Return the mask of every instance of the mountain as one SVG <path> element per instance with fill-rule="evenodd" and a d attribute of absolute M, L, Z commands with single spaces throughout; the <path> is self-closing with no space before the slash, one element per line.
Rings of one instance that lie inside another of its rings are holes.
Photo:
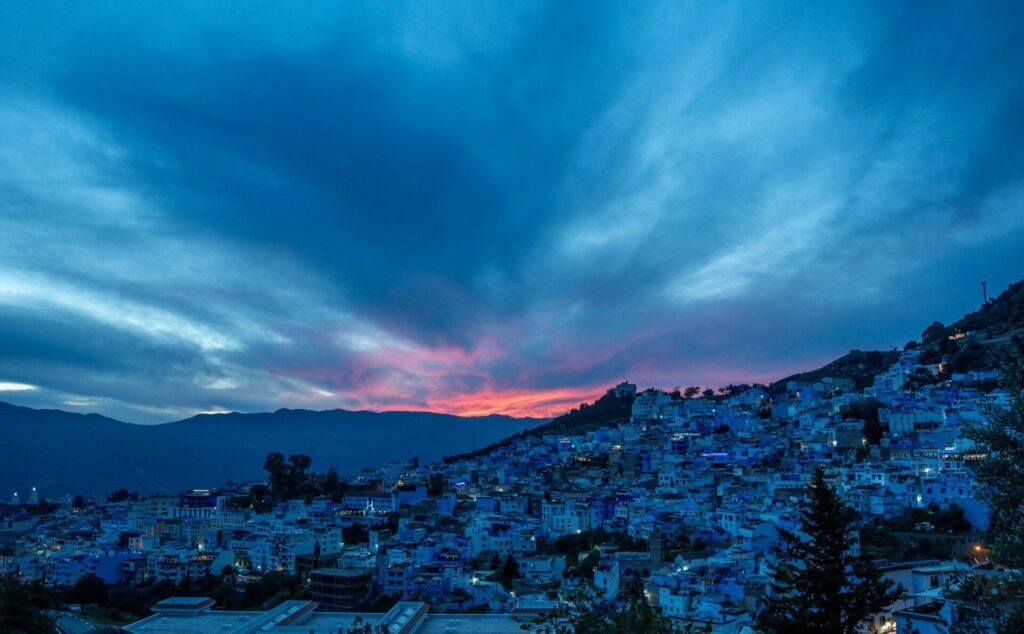
<path fill-rule="evenodd" d="M 36 410 L 0 402 L 0 496 L 36 486 L 42 496 L 57 496 L 75 492 L 97 496 L 123 487 L 142 493 L 214 486 L 226 481 L 262 478 L 263 459 L 270 451 L 310 454 L 314 470 L 322 471 L 333 465 L 346 474 L 390 460 L 406 460 L 416 456 L 425 461 L 482 455 L 524 436 L 584 431 L 628 419 L 632 398 L 609 392 L 591 405 L 584 405 L 552 420 L 521 419 L 499 416 L 476 418 L 417 412 L 315 411 L 282 409 L 272 413 L 200 415 L 186 420 L 154 426 L 133 425 L 95 414 L 84 415 L 54 410 Z M 1007 347 L 1020 341 L 1024 326 L 1024 281 L 1019 281 L 975 312 L 948 326 L 935 322 L 925 330 L 921 340 L 907 345 L 921 347 L 923 363 L 942 363 L 952 372 L 994 367 Z M 853 378 L 859 388 L 870 384 L 874 375 L 884 370 L 899 357 L 898 351 L 853 351 L 820 368 L 780 379 L 769 388 L 776 394 L 790 381 L 811 381 L 827 376 Z"/>
<path fill-rule="evenodd" d="M 200 415 L 177 422 L 148 426 L 126 423 L 95 414 L 85 415 L 55 410 L 37 410 L 0 402 L 0 494 L 5 499 L 13 491 L 19 491 L 25 500 L 30 486 L 36 486 L 40 495 L 53 497 L 68 494 L 102 495 L 123 487 L 143 493 L 215 486 L 230 480 L 261 479 L 263 460 L 268 452 L 305 453 L 313 458 L 313 470 L 323 471 L 333 465 L 345 474 L 392 460 L 407 460 L 415 456 L 427 462 L 448 454 L 475 449 L 547 421 L 540 419 L 519 419 L 503 416 L 468 417 L 422 412 L 315 411 L 282 409 L 272 413 Z"/>

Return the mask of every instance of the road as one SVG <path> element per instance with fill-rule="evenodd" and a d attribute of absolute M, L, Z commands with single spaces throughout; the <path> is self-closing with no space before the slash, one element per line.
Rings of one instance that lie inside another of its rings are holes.
<path fill-rule="evenodd" d="M 58 630 L 63 634 L 83 634 L 96 631 L 96 628 L 78 616 L 67 612 L 50 611 L 49 614 L 54 617 Z"/>

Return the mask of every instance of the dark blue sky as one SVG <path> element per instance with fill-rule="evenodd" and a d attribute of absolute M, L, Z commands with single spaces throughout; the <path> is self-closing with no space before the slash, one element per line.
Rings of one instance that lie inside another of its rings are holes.
<path fill-rule="evenodd" d="M 889 348 L 916 336 L 931 320 L 951 321 L 979 304 L 982 277 L 997 292 L 1024 273 L 1024 10 L 1012 3 L 683 3 L 510 2 L 310 3 L 25 3 L 0 8 L 0 400 L 106 413 L 145 423 L 206 411 L 313 407 L 419 408 L 458 412 L 553 413 L 625 378 L 655 386 L 765 381 L 828 361 L 852 348 Z"/>

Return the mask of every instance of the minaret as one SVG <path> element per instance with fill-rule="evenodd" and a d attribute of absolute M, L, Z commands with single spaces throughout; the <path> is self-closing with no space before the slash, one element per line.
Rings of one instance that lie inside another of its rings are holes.
<path fill-rule="evenodd" d="M 20 503 L 19 496 L 17 492 L 14 492 L 11 498 L 11 500 L 10 504 L 14 506 L 16 506 L 20 505 Z"/>
<path fill-rule="evenodd" d="M 986 280 L 982 280 L 983 300 L 983 306 L 987 305 L 988 302 L 987 297 L 987 289 Z"/>
<path fill-rule="evenodd" d="M 37 505 L 39 502 L 39 498 L 37 489 L 34 485 L 31 490 L 30 499 L 29 503 L 32 505 Z"/>

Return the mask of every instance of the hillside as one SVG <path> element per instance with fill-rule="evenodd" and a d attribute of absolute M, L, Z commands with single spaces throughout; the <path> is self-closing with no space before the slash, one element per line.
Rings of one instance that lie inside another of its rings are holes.
<path fill-rule="evenodd" d="M 924 330 L 920 342 L 912 342 L 907 346 L 921 348 L 921 361 L 926 364 L 944 363 L 947 373 L 975 371 L 997 367 L 1010 345 L 1021 342 L 1021 336 L 1024 332 L 1024 279 L 1012 284 L 1002 293 L 977 310 L 948 325 L 936 321 Z M 770 390 L 774 394 L 781 392 L 788 381 L 814 381 L 827 376 L 853 377 L 859 389 L 870 384 L 874 375 L 884 370 L 899 358 L 899 351 L 866 351 L 852 350 L 847 354 L 819 369 L 786 377 L 772 384 Z"/>
<path fill-rule="evenodd" d="M 854 379 L 857 388 L 861 389 L 871 384 L 875 375 L 885 370 L 899 358 L 899 352 L 894 350 L 886 351 L 871 351 L 851 350 L 850 352 L 817 369 L 788 376 L 772 383 L 769 387 L 770 394 L 777 394 L 785 391 L 785 386 L 789 381 L 806 382 L 814 382 L 826 377 L 845 377 Z"/>
<path fill-rule="evenodd" d="M 543 422 L 536 419 L 518 419 L 502 416 L 472 418 L 421 412 L 395 412 L 279 410 L 273 413 L 202 415 L 181 421 L 151 426 L 135 425 L 96 415 L 84 415 L 54 410 L 36 410 L 0 402 L 0 495 L 6 498 L 14 491 L 24 492 L 36 485 L 41 495 L 53 497 L 74 493 L 101 495 L 123 487 L 139 492 L 174 491 L 192 487 L 212 487 L 229 480 L 261 478 L 264 456 L 272 451 L 309 454 L 315 471 L 334 466 L 347 474 L 391 460 L 435 460 L 452 451 L 468 451 Z"/>
<path fill-rule="evenodd" d="M 956 332 L 971 332 L 982 333 L 990 338 L 1024 329 L 1024 279 L 1012 284 L 996 298 L 991 300 L 980 309 L 966 315 L 961 319 L 949 326 L 947 334 L 952 334 Z"/>
<path fill-rule="evenodd" d="M 996 367 L 1007 345 L 1014 341 L 1024 329 L 1024 280 L 1015 283 L 985 306 L 949 326 L 936 322 L 924 330 L 923 343 L 911 342 L 910 347 L 923 347 L 922 360 L 926 363 L 948 362 L 950 371 L 965 371 Z M 518 439 L 554 433 L 582 432 L 607 424 L 621 423 L 629 418 L 632 398 L 619 398 L 611 390 L 592 405 L 584 405 L 543 425 L 532 428 L 473 451 L 445 457 L 446 463 L 485 455 Z M 769 385 L 769 394 L 776 395 L 783 393 L 789 381 L 814 382 L 826 377 L 847 377 L 853 379 L 857 388 L 862 389 L 872 383 L 875 375 L 884 371 L 900 358 L 900 350 L 864 351 L 855 349 L 819 368 L 787 376 Z M 955 333 L 968 332 L 975 333 L 962 339 L 950 339 Z"/>
<path fill-rule="evenodd" d="M 520 438 L 552 434 L 578 433 L 627 421 L 634 398 L 610 391 L 592 404 L 585 404 L 550 421 L 492 416 L 476 418 L 417 412 L 316 411 L 283 409 L 270 413 L 203 415 L 155 426 L 133 425 L 95 414 L 85 415 L 54 410 L 36 410 L 0 402 L 0 496 L 36 486 L 44 497 L 78 493 L 99 495 L 124 487 L 144 493 L 213 486 L 229 480 L 261 478 L 264 455 L 272 451 L 312 455 L 315 471 L 334 466 L 346 473 L 392 460 L 455 460 L 487 454 Z M 924 331 L 921 342 L 907 345 L 920 347 L 924 363 L 944 363 L 947 373 L 994 367 L 1008 345 L 1018 341 L 1024 325 L 1024 281 L 1015 283 L 988 304 L 948 326 L 935 322 Z M 822 367 L 782 378 L 768 387 L 773 394 L 783 391 L 788 381 L 814 381 L 827 376 L 852 378 L 860 389 L 899 358 L 899 351 L 852 351 Z"/>
<path fill-rule="evenodd" d="M 611 389 L 592 404 L 584 404 L 544 424 L 528 429 L 489 445 L 465 453 L 445 456 L 444 461 L 449 463 L 486 455 L 499 448 L 506 446 L 519 439 L 554 434 L 580 433 L 595 429 L 603 425 L 613 425 L 626 422 L 630 416 L 634 397 L 629 395 L 619 395 Z"/>
<path fill-rule="evenodd" d="M 922 361 L 926 363 L 943 363 L 946 373 L 961 373 L 997 367 L 1010 349 L 1022 345 L 1024 332 L 1024 280 L 1012 284 L 1002 293 L 977 310 L 948 326 L 936 321 L 924 330 L 920 346 Z"/>

